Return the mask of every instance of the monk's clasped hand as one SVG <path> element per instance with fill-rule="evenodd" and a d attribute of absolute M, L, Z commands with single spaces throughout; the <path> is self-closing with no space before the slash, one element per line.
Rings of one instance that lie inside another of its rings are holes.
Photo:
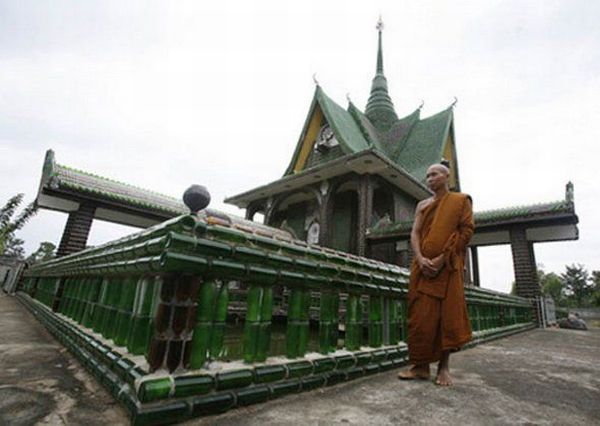
<path fill-rule="evenodd" d="M 444 255 L 442 254 L 432 259 L 420 256 L 417 260 L 422 273 L 426 278 L 433 278 L 438 275 L 438 274 L 444 265 Z"/>
<path fill-rule="evenodd" d="M 432 260 L 428 258 L 421 256 L 420 255 L 417 259 L 420 269 L 424 276 L 428 278 L 433 278 L 438 272 Z"/>

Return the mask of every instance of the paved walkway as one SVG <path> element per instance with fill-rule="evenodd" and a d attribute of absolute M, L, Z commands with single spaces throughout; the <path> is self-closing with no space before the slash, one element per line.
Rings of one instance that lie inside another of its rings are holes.
<path fill-rule="evenodd" d="M 586 332 L 563 330 L 535 330 L 492 342 L 454 355 L 451 360 L 455 383 L 452 388 L 440 388 L 429 382 L 399 382 L 393 371 L 328 388 L 275 400 L 268 403 L 235 410 L 220 416 L 187 422 L 186 425 L 326 425 L 337 424 L 376 425 L 418 424 L 435 425 L 565 425 L 583 425 L 600 424 L 600 328 Z M 15 299 L 0 292 L 0 404 L 0 424 L 128 424 L 126 413 L 79 364 Z"/>
<path fill-rule="evenodd" d="M 88 425 L 124 425 L 129 424 L 127 413 L 112 397 L 46 329 L 16 299 L 0 291 L 0 425 Z"/>

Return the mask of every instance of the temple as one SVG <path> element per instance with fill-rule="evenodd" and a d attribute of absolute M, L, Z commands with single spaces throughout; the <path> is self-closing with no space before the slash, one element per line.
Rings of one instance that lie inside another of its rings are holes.
<path fill-rule="evenodd" d="M 420 107 L 406 117 L 398 118 L 390 96 L 383 66 L 382 26 L 380 21 L 375 75 L 364 113 L 351 103 L 344 110 L 317 85 L 297 146 L 282 178 L 225 200 L 247 211 L 245 218 L 209 209 L 210 195 L 206 188 L 194 184 L 184 193 L 183 201 L 60 164 L 51 150 L 46 153 L 37 199 L 38 206 L 69 214 L 56 258 L 29 267 L 15 289 L 18 298 L 128 410 L 135 425 L 165 424 L 209 415 L 386 371 L 406 365 L 408 265 L 412 257 L 408 243 L 416 202 L 432 195 L 424 183 L 427 166 L 444 160 L 450 166 L 452 190 L 461 190 L 452 105 L 431 117 L 420 118 Z M 568 183 L 564 200 L 475 213 L 476 231 L 471 243 L 465 298 L 473 332 L 471 346 L 545 325 L 534 253 L 534 243 L 578 239 L 572 183 Z M 477 247 L 510 243 L 513 255 L 517 296 L 480 288 Z M 102 220 L 143 228 L 131 235 L 94 247 L 86 247 L 93 220 Z M 264 224 L 252 221 L 257 213 L 264 214 Z"/>
<path fill-rule="evenodd" d="M 449 165 L 451 190 L 460 191 L 461 187 L 454 129 L 454 103 L 431 117 L 421 118 L 420 107 L 406 117 L 398 118 L 388 91 L 388 84 L 384 73 L 382 39 L 383 23 L 377 25 L 378 35 L 376 70 L 367 104 L 363 113 L 350 100 L 346 110 L 328 97 L 322 87 L 317 84 L 306 120 L 290 162 L 281 179 L 226 199 L 227 202 L 246 209 L 246 217 L 251 220 L 257 212 L 264 214 L 266 225 L 288 229 L 298 238 L 317 244 L 407 267 L 411 258 L 409 236 L 416 204 L 431 195 L 425 184 L 425 174 L 429 165 L 443 161 Z M 565 199 L 555 202 L 505 208 L 475 213 L 476 233 L 470 245 L 470 256 L 466 273 L 467 282 L 480 286 L 477 246 L 511 244 L 517 294 L 526 297 L 537 297 L 540 293 L 533 244 L 548 241 L 574 240 L 578 238 L 577 217 L 574 210 L 573 185 L 568 183 Z"/>
<path fill-rule="evenodd" d="M 420 118 L 421 105 L 407 116 L 398 118 L 388 91 L 388 83 L 384 73 L 382 37 L 383 25 L 380 20 L 377 27 L 378 37 L 375 74 L 367 104 L 363 113 L 350 101 L 345 109 L 327 96 L 323 88 L 317 83 L 303 129 L 289 163 L 281 179 L 227 198 L 226 202 L 246 210 L 246 220 L 254 226 L 260 226 L 253 219 L 256 213 L 264 214 L 264 225 L 287 231 L 299 240 L 407 267 L 411 259 L 409 235 L 416 204 L 431 195 L 424 182 L 428 165 L 445 160 L 451 169 L 451 190 L 461 190 L 454 126 L 454 103 L 431 117 Z M 185 206 L 177 199 L 55 163 L 54 152 L 47 151 L 37 201 L 40 207 L 66 212 L 69 216 L 58 250 L 60 256 L 81 250 L 85 247 L 93 218 L 142 228 L 151 226 L 186 212 Z M 540 290 L 537 278 L 534 244 L 551 241 L 576 240 L 578 235 L 572 183 L 567 183 L 565 199 L 558 201 L 475 212 L 476 233 L 471 243 L 466 281 L 480 286 L 478 246 L 511 244 L 517 294 L 526 297 L 539 297 Z"/>

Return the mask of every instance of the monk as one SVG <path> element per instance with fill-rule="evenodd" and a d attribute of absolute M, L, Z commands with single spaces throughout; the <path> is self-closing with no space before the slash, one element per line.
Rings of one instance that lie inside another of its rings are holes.
<path fill-rule="evenodd" d="M 442 386 L 450 386 L 452 382 L 449 369 L 449 359 L 450 353 L 457 350 L 471 339 L 471 328 L 467 313 L 463 284 L 463 271 L 466 248 L 474 230 L 471 199 L 468 195 L 449 191 L 449 169 L 443 164 L 434 164 L 428 168 L 426 177 L 427 185 L 435 195 L 418 203 L 411 235 L 411 245 L 414 255 L 411 271 L 408 296 L 408 336 L 409 362 L 414 366 L 398 375 L 403 380 L 428 379 L 430 375 L 430 363 L 439 361 L 435 383 Z"/>

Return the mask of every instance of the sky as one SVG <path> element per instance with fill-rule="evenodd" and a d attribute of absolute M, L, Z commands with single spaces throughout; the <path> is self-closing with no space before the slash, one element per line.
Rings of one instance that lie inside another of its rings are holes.
<path fill-rule="evenodd" d="M 462 190 L 472 195 L 475 211 L 563 199 L 567 181 L 574 182 L 580 237 L 578 241 L 536 244 L 536 260 L 546 271 L 563 272 L 565 264 L 582 263 L 589 269 L 600 270 L 600 222 L 597 178 L 600 158 L 600 2 L 588 1 L 357 1 L 230 1 L 208 2 L 186 1 L 51 1 L 0 1 L 0 205 L 19 191 L 31 202 L 37 193 L 45 151 L 53 148 L 59 163 L 178 197 L 191 183 L 206 185 L 212 196 L 211 207 L 235 214 L 244 212 L 223 202 L 224 198 L 281 178 L 300 135 L 314 91 L 313 73 L 326 93 L 344 107 L 347 93 L 357 107 L 365 107 L 376 64 L 377 18 L 383 16 L 384 65 L 390 93 L 399 117 L 409 114 L 423 101 L 422 118 L 439 112 L 458 98 L 455 114 L 455 131 Z M 509 245 L 480 249 L 481 286 L 507 292 L 514 278 Z M 67 214 L 42 210 L 16 235 L 25 240 L 28 253 L 36 249 L 41 241 L 59 242 Z M 94 246 L 132 232 L 136 229 L 95 220 L 88 243 Z"/>

